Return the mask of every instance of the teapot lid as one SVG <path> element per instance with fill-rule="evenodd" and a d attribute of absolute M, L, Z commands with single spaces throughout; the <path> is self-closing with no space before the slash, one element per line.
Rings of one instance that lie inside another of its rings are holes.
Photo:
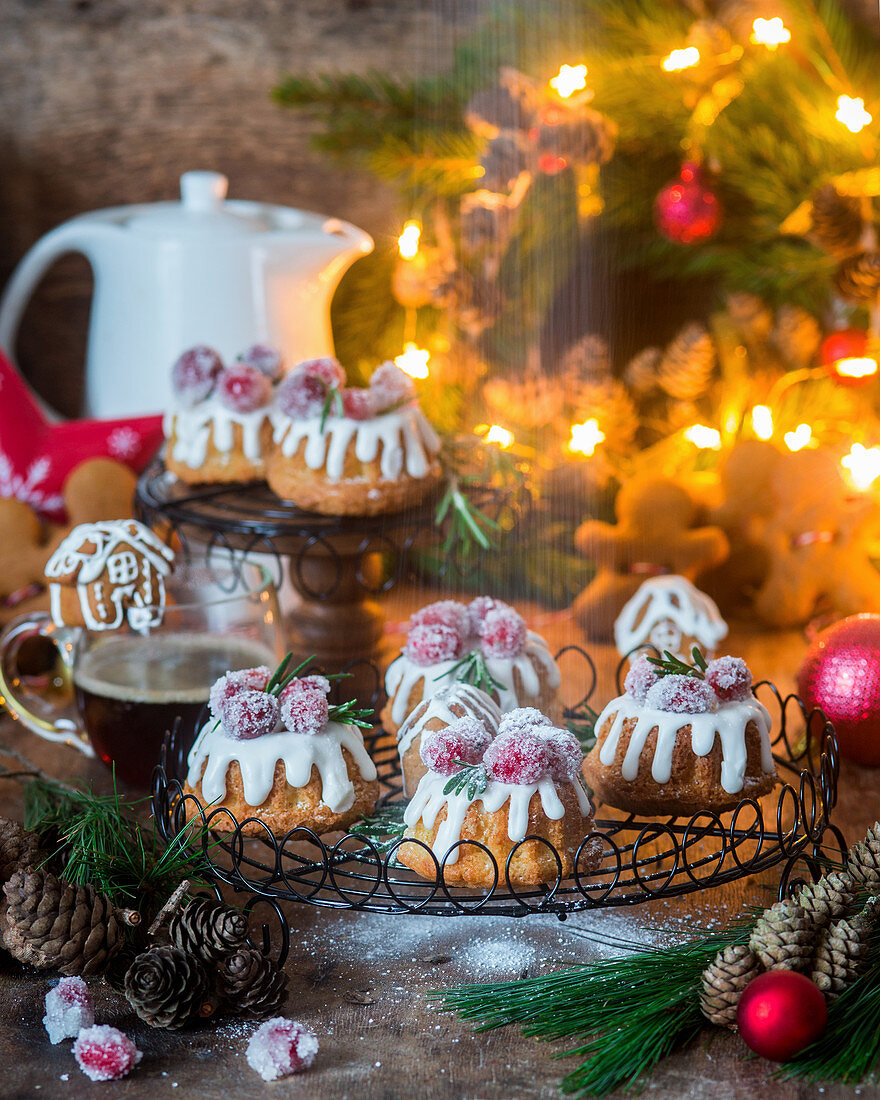
<path fill-rule="evenodd" d="M 240 235 L 264 232 L 273 228 L 273 222 L 266 208 L 257 203 L 227 203 L 228 178 L 221 173 L 210 171 L 188 171 L 180 176 L 181 202 L 164 202 L 141 207 L 125 221 L 126 227 L 159 235 L 187 233 L 233 234 Z"/>

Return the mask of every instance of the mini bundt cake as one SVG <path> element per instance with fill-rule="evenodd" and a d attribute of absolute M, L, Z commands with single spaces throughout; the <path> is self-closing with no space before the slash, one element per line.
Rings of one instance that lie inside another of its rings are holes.
<path fill-rule="evenodd" d="M 684 675 L 676 662 L 655 663 L 654 658 L 637 657 L 625 678 L 625 694 L 611 701 L 596 720 L 597 741 L 585 760 L 584 774 L 598 801 L 634 813 L 692 815 L 702 810 L 718 812 L 733 808 L 744 798 L 757 798 L 771 791 L 777 779 L 770 743 L 771 718 L 765 707 L 752 696 L 752 674 L 743 660 L 726 655 L 707 664 L 701 659 Z"/>
<path fill-rule="evenodd" d="M 360 712 L 352 712 L 351 704 L 328 706 L 329 683 L 323 676 L 281 677 L 264 666 L 225 674 L 213 685 L 210 701 L 211 718 L 203 726 L 189 755 L 184 795 L 191 795 L 206 814 L 220 806 L 232 812 L 245 835 L 265 836 L 260 821 L 277 836 L 301 826 L 320 834 L 347 828 L 374 807 L 378 793 L 377 774 L 356 721 L 361 721 Z M 227 815 L 218 814 L 211 825 L 222 830 L 227 826 Z M 200 811 L 189 799 L 186 814 L 193 819 Z"/>
<path fill-rule="evenodd" d="M 427 769 L 405 813 L 406 837 L 397 852 L 397 859 L 426 879 L 435 880 L 440 864 L 446 885 L 491 888 L 497 879 L 499 885 L 534 886 L 572 875 L 580 844 L 592 829 L 592 808 L 581 777 L 582 751 L 576 736 L 554 726 L 534 708 L 518 708 L 503 716 L 496 736 L 475 716 L 462 717 L 446 727 L 422 734 L 421 757 Z M 585 848 L 578 862 L 578 871 L 586 874 L 596 867 L 596 854 Z M 491 859 L 484 851 L 466 841 L 476 841 L 491 851 Z"/>
<path fill-rule="evenodd" d="M 385 685 L 388 701 L 381 714 L 384 729 L 394 734 L 421 703 L 459 680 L 470 681 L 490 695 L 503 713 L 525 705 L 541 711 L 556 725 L 562 721 L 563 709 L 559 694 L 561 673 L 542 636 L 528 630 L 525 621 L 513 608 L 502 602 L 482 595 L 467 605 L 451 600 L 436 602 L 415 613 L 410 619 L 406 644 L 386 673 Z"/>

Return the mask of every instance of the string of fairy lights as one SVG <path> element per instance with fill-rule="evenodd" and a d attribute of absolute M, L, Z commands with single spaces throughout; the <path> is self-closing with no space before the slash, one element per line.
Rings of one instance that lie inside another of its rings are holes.
<path fill-rule="evenodd" d="M 850 340 L 830 355 L 822 356 L 821 366 L 793 372 L 786 385 L 828 374 L 845 385 L 857 385 L 871 380 L 878 373 L 878 362 L 873 353 L 879 333 L 863 334 L 849 329 Z M 746 418 L 754 437 L 766 441 L 775 440 L 793 452 L 819 444 L 811 425 L 803 422 L 788 431 L 777 430 L 771 405 L 756 403 Z M 841 457 L 840 465 L 851 486 L 862 493 L 871 490 L 880 479 L 880 447 L 853 441 L 849 452 Z M 431 353 L 419 345 L 416 338 L 416 309 L 408 305 L 405 309 L 403 349 L 394 362 L 415 380 L 429 377 Z M 571 425 L 566 450 L 572 455 L 592 457 L 607 437 L 597 418 L 591 418 Z M 562 102 L 587 93 L 587 64 L 562 64 L 557 74 L 548 81 L 548 90 Z M 773 52 L 792 43 L 792 35 L 781 17 L 754 19 L 749 42 Z M 874 120 L 861 97 L 841 92 L 837 97 L 835 119 L 850 132 L 857 135 Z M 398 238 L 398 253 L 402 263 L 420 263 L 422 227 L 413 217 L 405 222 Z M 682 438 L 699 450 L 721 451 L 726 439 L 718 429 L 698 423 L 681 430 Z M 698 66 L 702 59 L 698 46 L 689 45 L 674 49 L 658 61 L 662 70 L 673 75 Z M 513 432 L 500 424 L 477 424 L 473 433 L 486 444 L 509 450 L 517 445 Z M 734 43 L 721 60 L 731 64 L 743 56 L 743 47 Z M 741 433 L 739 420 L 726 426 L 728 438 Z"/>

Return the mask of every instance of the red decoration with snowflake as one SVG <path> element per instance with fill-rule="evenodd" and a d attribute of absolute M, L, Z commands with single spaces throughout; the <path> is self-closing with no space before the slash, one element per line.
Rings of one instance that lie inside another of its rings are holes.
<path fill-rule="evenodd" d="M 157 416 L 104 420 L 90 419 L 52 422 L 45 416 L 34 396 L 8 359 L 0 351 L 0 497 L 13 497 L 30 506 L 44 518 L 58 522 L 65 520 L 62 492 L 64 483 L 72 470 L 86 460 L 98 457 L 109 457 L 124 463 L 137 472 L 143 469 L 163 442 L 162 418 Z"/>
<path fill-rule="evenodd" d="M 679 178 L 671 181 L 661 189 L 655 201 L 654 210 L 655 222 L 661 234 L 669 240 L 681 244 L 690 244 L 713 237 L 720 225 L 722 214 L 721 205 L 716 195 L 706 184 L 701 167 L 689 162 L 682 166 Z"/>

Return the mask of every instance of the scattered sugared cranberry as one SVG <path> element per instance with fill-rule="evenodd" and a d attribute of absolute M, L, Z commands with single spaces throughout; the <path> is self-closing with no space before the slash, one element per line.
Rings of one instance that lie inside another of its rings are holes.
<path fill-rule="evenodd" d="M 303 361 L 296 366 L 296 370 L 321 381 L 327 391 L 332 388 L 342 388 L 346 380 L 345 372 L 337 360 L 331 356 L 317 359 Z"/>
<path fill-rule="evenodd" d="M 297 367 L 283 379 L 278 388 L 276 399 L 280 410 L 292 419 L 305 419 L 321 415 L 326 400 L 327 390 L 321 378 L 307 374 Z"/>
<path fill-rule="evenodd" d="M 433 771 L 443 775 L 451 775 L 458 771 L 461 765 L 474 765 L 479 764 L 492 739 L 491 735 L 484 725 L 477 719 L 471 716 L 463 716 L 443 729 L 428 731 L 423 734 L 420 749 L 421 760 Z"/>
<path fill-rule="evenodd" d="M 415 387 L 411 378 L 392 361 L 387 361 L 376 368 L 370 380 L 370 388 L 373 393 L 378 412 L 385 411 L 412 400 L 415 395 Z"/>
<path fill-rule="evenodd" d="M 533 733 L 518 731 L 512 731 L 498 736 L 487 748 L 483 760 L 490 778 L 506 784 L 531 784 L 536 783 L 549 772 L 550 756 L 545 740 Z"/>
<path fill-rule="evenodd" d="M 668 712 L 684 714 L 697 714 L 710 712 L 716 708 L 717 700 L 712 688 L 704 681 L 696 678 L 676 674 L 664 676 L 648 690 L 644 704 L 649 708 Z"/>
<path fill-rule="evenodd" d="M 198 345 L 184 352 L 177 360 L 172 368 L 171 379 L 173 389 L 177 396 L 186 404 L 192 406 L 208 397 L 214 390 L 218 377 L 223 369 L 223 363 L 218 353 L 213 349 L 204 345 Z"/>
<path fill-rule="evenodd" d="M 624 681 L 625 691 L 634 699 L 640 703 L 644 703 L 647 693 L 652 686 L 661 679 L 658 668 L 650 662 L 645 655 L 640 655 L 634 659 Z"/>
<path fill-rule="evenodd" d="M 300 1023 L 276 1016 L 260 1025 L 250 1039 L 246 1052 L 246 1061 L 266 1082 L 304 1071 L 312 1065 L 319 1047 L 317 1037 Z"/>
<path fill-rule="evenodd" d="M 526 621 L 513 608 L 506 605 L 499 605 L 487 611 L 479 630 L 482 650 L 486 656 L 505 658 L 516 657 L 521 653 L 527 637 Z"/>
<path fill-rule="evenodd" d="M 709 662 L 705 674 L 706 680 L 712 688 L 719 700 L 726 702 L 735 701 L 745 701 L 752 698 L 752 673 L 743 659 L 727 655 Z"/>
<path fill-rule="evenodd" d="M 227 735 L 235 739 L 246 740 L 257 738 L 273 731 L 277 725 L 280 711 L 278 698 L 263 691 L 245 688 L 221 702 L 219 710 L 222 724 Z"/>
<path fill-rule="evenodd" d="M 93 1081 L 117 1080 L 126 1076 L 142 1059 L 142 1054 L 129 1037 L 119 1030 L 108 1025 L 94 1025 L 79 1032 L 72 1049 L 81 1070 Z"/>
<path fill-rule="evenodd" d="M 56 1044 L 67 1038 L 75 1038 L 81 1029 L 89 1027 L 94 1024 L 94 1014 L 92 1001 L 87 985 L 81 977 L 61 977 L 57 984 L 45 996 L 45 1014 L 43 1021 L 52 1044 Z"/>
<path fill-rule="evenodd" d="M 218 398 L 223 406 L 235 412 L 246 413 L 254 411 L 268 404 L 272 396 L 272 386 L 270 380 L 256 368 L 241 364 L 235 364 L 221 372 L 217 386 Z"/>
<path fill-rule="evenodd" d="M 463 647 L 463 640 L 460 634 L 453 628 L 440 623 L 418 625 L 410 629 L 404 649 L 405 655 L 416 664 L 425 666 L 460 657 Z"/>
<path fill-rule="evenodd" d="M 253 668 L 228 672 L 213 683 L 209 696 L 209 710 L 215 718 L 221 718 L 221 708 L 224 702 L 240 691 L 248 688 L 264 692 L 272 673 L 267 666 L 259 666 Z"/>
<path fill-rule="evenodd" d="M 435 625 L 439 624 L 447 626 L 454 630 L 463 638 L 469 634 L 469 619 L 466 607 L 454 600 L 443 600 L 430 604 L 416 612 L 410 617 L 409 628 L 424 625 Z"/>
<path fill-rule="evenodd" d="M 374 396 L 371 390 L 360 388 L 342 390 L 343 415 L 350 419 L 361 421 L 373 418 L 377 412 L 377 408 Z"/>
<path fill-rule="evenodd" d="M 238 360 L 242 363 L 258 370 L 272 381 L 276 381 L 280 377 L 282 365 L 282 356 L 278 349 L 268 345 L 258 343 L 250 346 L 238 356 Z"/>
<path fill-rule="evenodd" d="M 549 755 L 549 772 L 553 780 L 558 783 L 574 782 L 581 772 L 583 761 L 583 752 L 577 738 L 567 730 L 550 727 L 548 728 L 537 727 L 535 732 L 544 739 Z"/>
<path fill-rule="evenodd" d="M 329 707 L 326 693 L 320 689 L 311 687 L 291 691 L 289 687 L 282 695 L 280 711 L 281 718 L 286 728 L 292 732 L 304 734 L 317 734 L 327 723 L 329 715 Z"/>

